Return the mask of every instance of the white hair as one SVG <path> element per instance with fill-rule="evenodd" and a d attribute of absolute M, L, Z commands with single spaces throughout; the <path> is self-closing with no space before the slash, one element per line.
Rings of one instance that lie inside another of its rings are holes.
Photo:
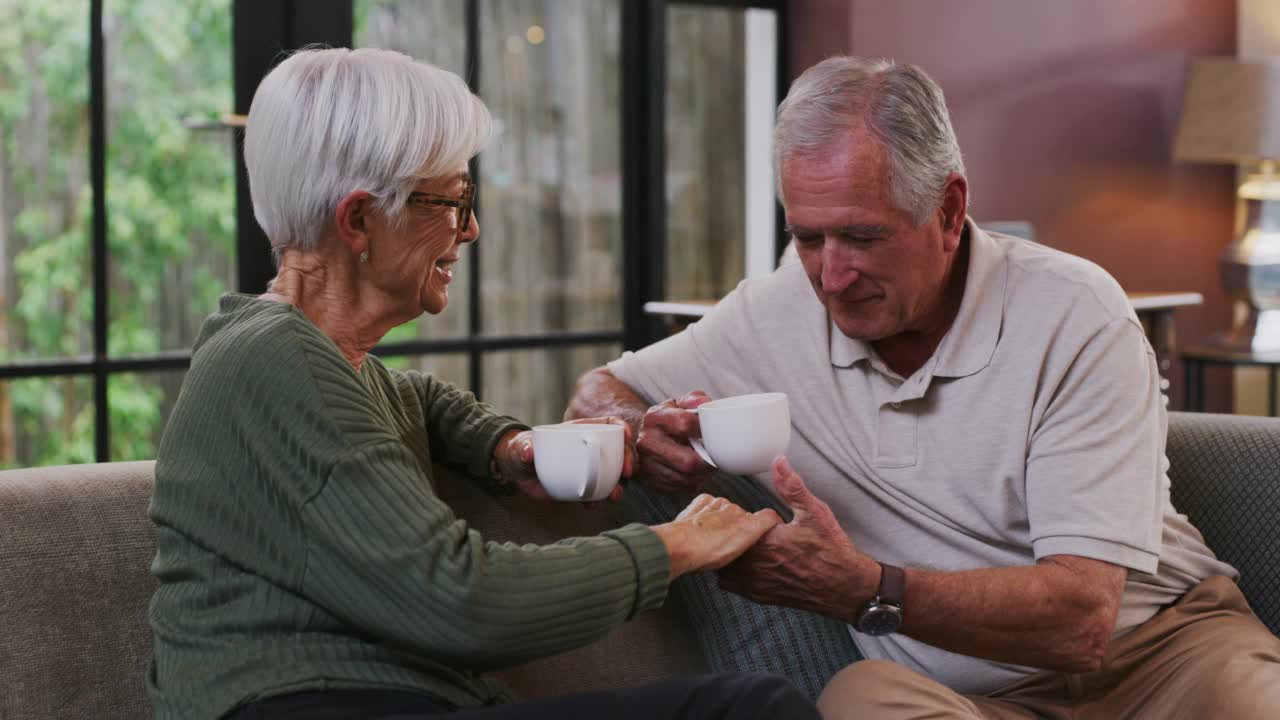
<path fill-rule="evenodd" d="M 779 178 L 777 193 L 782 199 L 781 174 L 782 164 L 794 158 L 818 158 L 862 122 L 883 143 L 890 163 L 890 194 L 895 207 L 911 215 L 918 226 L 937 208 L 947 177 L 952 173 L 965 174 L 963 159 L 951 123 L 941 88 L 915 65 L 898 65 L 889 60 L 842 56 L 829 58 L 807 69 L 794 82 L 777 112 L 774 140 L 775 177 Z"/>
<path fill-rule="evenodd" d="M 399 220 L 409 194 L 420 179 L 441 177 L 458 170 L 488 142 L 491 123 L 488 110 L 457 75 L 397 52 L 377 49 L 307 48 L 293 54 L 268 73 L 256 90 L 249 113 L 243 147 L 255 217 L 269 238 L 277 257 L 284 248 L 314 249 L 331 230 L 338 202 L 353 190 L 364 190 L 375 198 L 375 204 L 393 223 Z"/>

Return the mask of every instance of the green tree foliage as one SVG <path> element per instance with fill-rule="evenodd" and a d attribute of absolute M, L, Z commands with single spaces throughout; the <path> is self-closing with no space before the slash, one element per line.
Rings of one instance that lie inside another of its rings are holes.
<path fill-rule="evenodd" d="M 102 24 L 106 51 L 108 256 L 110 269 L 108 351 L 113 358 L 189 347 L 200 318 L 213 309 L 231 274 L 235 229 L 233 148 L 229 131 L 195 131 L 183 125 L 184 116 L 212 117 L 231 108 L 231 10 L 229 0 L 107 0 Z M 93 198 L 89 180 L 89 3 L 78 0 L 0 0 L 0 234 L 0 363 L 17 358 L 83 356 L 92 351 L 92 299 L 90 237 Z M 0 463 L 26 465 L 93 461 L 91 383 L 84 377 L 7 382 L 8 402 L 0 402 L 0 434 L 7 423 L 11 445 Z M 114 376 L 108 386 L 113 459 L 153 457 L 163 418 L 176 395 L 176 378 L 128 374 Z"/>

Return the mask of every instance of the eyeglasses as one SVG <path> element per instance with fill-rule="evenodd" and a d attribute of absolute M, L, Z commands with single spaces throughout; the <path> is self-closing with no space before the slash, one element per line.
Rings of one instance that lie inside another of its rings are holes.
<path fill-rule="evenodd" d="M 422 192 L 412 192 L 408 198 L 408 203 L 420 206 L 443 206 L 458 209 L 458 227 L 460 234 L 468 231 L 472 215 L 476 190 L 476 184 L 468 177 L 464 177 L 461 197 L 451 197 Z"/>

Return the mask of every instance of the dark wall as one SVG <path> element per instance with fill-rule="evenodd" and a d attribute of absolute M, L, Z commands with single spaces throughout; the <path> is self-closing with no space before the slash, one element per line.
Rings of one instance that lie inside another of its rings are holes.
<path fill-rule="evenodd" d="M 1226 166 L 1175 164 L 1170 156 L 1187 70 L 1193 56 L 1236 54 L 1236 4 L 1229 0 L 969 0 L 957 4 L 935 0 L 791 0 L 791 61 L 796 74 L 826 56 L 842 53 L 887 57 L 920 65 L 944 88 L 972 184 L 972 215 L 979 220 L 1030 220 L 1040 242 L 1093 260 L 1111 272 L 1128 291 L 1196 291 L 1205 295 L 1205 305 L 1177 311 L 1178 343 L 1186 346 L 1230 325 L 1230 309 L 1218 282 L 1217 258 L 1233 234 L 1235 172 Z M 1209 410 L 1229 411 L 1229 387 L 1223 377 L 1209 387 Z M 1175 372 L 1173 407 L 1180 403 L 1180 373 Z"/>

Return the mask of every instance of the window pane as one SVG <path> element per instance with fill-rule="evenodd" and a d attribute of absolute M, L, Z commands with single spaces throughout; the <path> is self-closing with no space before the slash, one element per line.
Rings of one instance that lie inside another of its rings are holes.
<path fill-rule="evenodd" d="M 358 47 L 374 47 L 400 51 L 422 61 L 428 62 L 455 73 L 465 80 L 471 79 L 466 71 L 466 2 L 457 0 L 356 0 L 354 4 L 354 44 Z"/>
<path fill-rule="evenodd" d="M 87 375 L 51 378 L 36 378 L 0 381 L 0 468 L 94 462 L 94 455 L 92 383 Z"/>
<path fill-rule="evenodd" d="M 68 356 L 91 353 L 92 301 L 90 239 L 92 192 L 89 182 L 89 85 L 88 81 L 89 3 L 77 2 L 4 2 L 0 25 L 0 363 L 17 358 Z"/>
<path fill-rule="evenodd" d="M 487 353 L 483 358 L 484 388 L 483 400 L 491 404 L 500 412 L 511 415 L 530 425 L 560 422 L 577 380 L 584 372 L 614 359 L 621 353 L 621 345 L 605 345 Z"/>
<path fill-rule="evenodd" d="M 177 400 L 186 371 L 181 370 L 140 373 L 123 373 L 111 375 L 108 382 L 108 393 L 110 432 L 110 455 L 112 461 L 145 460 L 155 459 L 164 426 Z"/>
<path fill-rule="evenodd" d="M 466 47 L 466 2 L 455 0 L 356 0 L 354 7 L 354 44 L 358 47 L 374 47 L 397 50 L 419 60 L 431 63 L 469 79 L 465 69 Z M 387 337 L 387 341 L 420 338 L 440 338 L 468 335 L 470 280 L 472 253 L 465 247 L 449 288 L 449 306 L 441 316 L 425 316 L 396 329 Z"/>
<path fill-rule="evenodd" d="M 463 389 L 470 389 L 468 360 L 466 353 L 450 353 L 410 356 L 380 357 L 387 367 L 403 370 L 412 369 L 431 375 Z"/>
<path fill-rule="evenodd" d="M 677 6 L 667 10 L 666 149 L 667 219 L 666 294 L 669 299 L 707 299 L 723 297 L 751 270 L 753 274 L 770 272 L 774 266 L 774 206 L 771 164 L 771 127 L 776 98 L 776 13 L 767 10 Z"/>
<path fill-rule="evenodd" d="M 231 0 L 107 0 L 104 11 L 108 139 L 107 152 L 107 198 L 110 289 L 108 348 L 113 356 L 189 348 L 204 317 L 215 309 L 218 296 L 234 285 L 235 202 L 233 137 L 231 130 L 189 128 L 183 118 L 209 120 L 232 107 Z"/>
<path fill-rule="evenodd" d="M 495 140 L 480 157 L 480 201 L 483 308 L 483 331 L 487 334 L 519 334 L 543 331 L 615 329 L 621 327 L 621 299 L 620 8 L 617 0 L 492 0 L 480 2 L 480 92 L 495 117 Z"/>

